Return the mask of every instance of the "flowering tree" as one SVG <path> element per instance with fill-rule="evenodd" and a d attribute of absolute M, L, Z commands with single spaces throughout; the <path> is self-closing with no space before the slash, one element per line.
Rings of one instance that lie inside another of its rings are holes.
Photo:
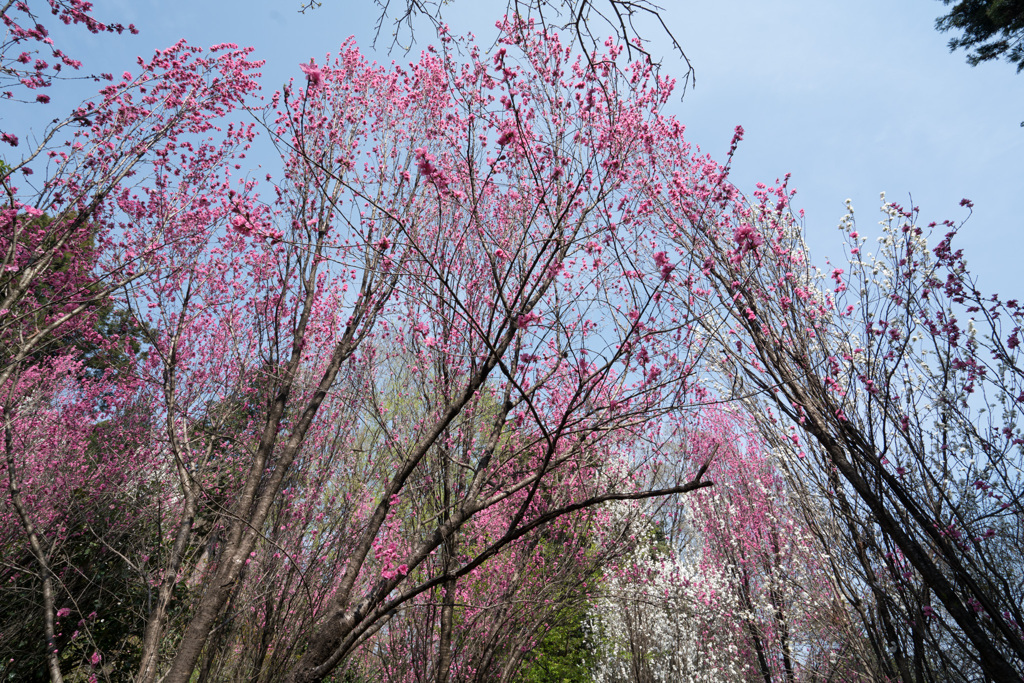
<path fill-rule="evenodd" d="M 599 651 L 593 679 L 606 683 L 622 681 L 719 681 L 742 680 L 751 663 L 740 654 L 729 620 L 742 609 L 733 602 L 721 571 L 701 571 L 681 557 L 662 554 L 654 544 L 633 554 L 628 564 L 602 582 L 602 593 L 591 612 L 594 647 Z"/>
<path fill-rule="evenodd" d="M 570 61 L 567 48 L 522 24 L 507 24 L 504 52 L 459 67 L 447 55 L 428 53 L 408 71 L 368 66 L 351 45 L 327 65 L 306 67 L 306 88 L 281 94 L 274 131 L 285 149 L 286 181 L 269 209 L 236 194 L 224 217 L 231 230 L 216 236 L 216 251 L 196 252 L 189 274 L 167 295 L 168 329 L 154 374 L 164 379 L 168 448 L 184 463 L 210 448 L 207 434 L 182 431 L 203 418 L 209 403 L 192 374 L 217 372 L 217 386 L 236 386 L 254 360 L 267 371 L 273 390 L 251 431 L 246 470 L 233 496 L 206 590 L 178 646 L 166 680 L 187 679 L 257 544 L 274 500 L 282 493 L 291 467 L 320 429 L 377 424 L 364 487 L 352 497 L 345 556 L 329 597 L 313 616 L 305 651 L 286 678 L 318 681 L 343 661 L 397 609 L 417 596 L 469 574 L 509 544 L 562 515 L 606 500 L 683 492 L 701 483 L 678 480 L 656 491 L 642 481 L 654 476 L 652 430 L 663 430 L 686 400 L 688 338 L 657 301 L 657 291 L 632 286 L 645 269 L 659 273 L 659 263 L 637 264 L 605 254 L 617 248 L 607 226 L 630 207 L 629 189 L 651 134 L 648 111 L 664 102 L 664 89 L 645 85 L 644 64 L 596 73 Z M 440 474 L 428 464 L 440 459 L 451 472 L 450 500 L 423 519 L 401 513 Z M 471 526 L 492 531 L 459 548 L 474 550 L 459 561 L 433 563 L 456 533 Z M 632 463 L 622 480 L 602 480 L 596 474 L 612 457 Z M 223 287 L 223 258 L 237 252 L 232 269 L 248 281 L 236 290 Z M 188 464 L 181 473 L 186 506 L 200 497 Z M 386 395 L 398 376 L 409 377 L 397 399 Z M 342 411 L 333 420 L 314 421 L 322 409 Z M 395 401 L 418 403 L 416 411 L 397 411 Z M 267 311 L 268 318 L 248 318 L 248 310 Z M 353 381 L 337 384 L 342 366 Z"/>
<path fill-rule="evenodd" d="M 1016 302 L 980 295 L 960 253 L 951 247 L 956 226 L 930 250 L 914 212 L 887 203 L 879 256 L 866 255 L 851 216 L 842 225 L 849 238 L 850 274 L 838 267 L 825 274 L 810 267 L 797 225 L 787 211 L 789 195 L 784 187 L 760 189 L 754 202 L 708 204 L 702 213 L 679 203 L 663 205 L 673 226 L 699 219 L 702 230 L 681 232 L 675 241 L 689 252 L 725 251 L 729 258 L 708 260 L 684 295 L 707 302 L 701 322 L 709 337 L 709 353 L 721 362 L 723 380 L 752 407 L 777 444 L 789 443 L 794 478 L 817 483 L 818 508 L 838 514 L 858 569 L 844 579 L 850 600 L 857 605 L 867 594 L 876 606 L 863 612 L 875 635 L 873 645 L 889 676 L 927 681 L 941 670 L 967 678 L 982 674 L 997 680 L 1017 680 L 1024 669 L 1019 561 L 1020 487 L 1020 439 L 1017 421 L 1021 391 L 1017 345 L 1021 313 Z"/>
<path fill-rule="evenodd" d="M 144 64 L 137 78 L 129 75 L 102 90 L 98 101 L 88 102 L 49 128 L 38 146 L 5 167 L 1 181 L 5 194 L 2 237 L 3 268 L 0 274 L 0 385 L 5 433 L 5 508 L 18 522 L 42 588 L 51 680 L 61 680 L 58 652 L 50 646 L 56 637 L 54 615 L 58 612 L 53 561 L 72 527 L 93 515 L 75 507 L 74 500 L 84 505 L 99 488 L 119 482 L 125 492 L 145 483 L 133 445 L 120 452 L 121 439 L 108 433 L 108 451 L 97 452 L 92 442 L 132 404 L 138 385 L 127 367 L 115 377 L 109 363 L 96 364 L 97 358 L 130 357 L 136 342 L 128 336 L 102 335 L 115 291 L 139 276 L 139 246 L 128 243 L 112 197 L 129 195 L 126 183 L 145 188 L 144 171 L 159 166 L 182 145 L 199 153 L 215 165 L 222 151 L 245 143 L 237 134 L 222 135 L 216 145 L 195 142 L 216 127 L 214 121 L 237 104 L 254 83 L 246 72 L 256 66 L 245 60 L 246 52 L 226 48 L 208 57 L 180 44 Z M 75 437 L 46 448 L 27 427 L 67 419 L 48 415 L 88 415 L 92 423 Z M 29 172 L 33 167 L 46 169 L 42 186 L 24 193 L 15 184 L 14 171 Z M 33 475 L 41 467 L 76 474 L 54 480 Z M 59 139 L 77 121 L 88 117 L 88 127 L 78 126 L 68 140 Z M 159 239 L 151 239 L 141 250 L 150 250 Z M 75 375 L 79 381 L 93 376 L 73 390 Z"/>
<path fill-rule="evenodd" d="M 688 68 L 684 85 L 691 79 L 695 80 L 693 68 L 663 17 L 664 9 L 650 0 L 605 0 L 599 3 L 588 0 L 507 0 L 508 16 L 519 16 L 552 30 L 560 28 L 563 32 L 572 35 L 579 49 L 589 52 L 600 46 L 608 30 L 626 49 L 631 57 L 634 53 L 652 58 L 645 46 L 646 41 L 637 26 L 647 21 L 656 21 L 670 41 L 672 48 L 686 61 Z M 391 20 L 394 27 L 392 34 L 392 47 L 406 40 L 410 44 L 414 43 L 416 23 L 421 16 L 431 23 L 435 30 L 445 26 L 442 7 L 448 3 L 435 0 L 405 0 L 397 4 L 393 14 L 390 2 L 376 2 L 380 10 L 376 24 L 375 43 L 386 21 Z M 322 6 L 322 0 L 303 0 L 302 12 Z"/>
<path fill-rule="evenodd" d="M 471 48 L 465 65 L 449 57 L 450 38 L 408 68 L 370 66 L 351 44 L 323 65 L 303 65 L 304 79 L 257 110 L 248 54 L 225 45 L 208 57 L 178 44 L 74 114 L 91 122 L 62 148 L 41 147 L 19 165 L 49 162 L 43 189 L 31 198 L 10 188 L 6 333 L 12 341 L 0 383 L 11 388 L 31 369 L 34 348 L 84 321 L 95 304 L 110 297 L 131 310 L 145 339 L 135 392 L 151 422 L 147 465 L 122 486 L 149 487 L 157 541 L 124 557 L 149 593 L 136 652 L 138 681 L 208 679 L 227 666 L 285 680 L 322 680 L 359 651 L 401 611 L 440 591 L 436 675 L 485 667 L 452 654 L 456 603 L 495 584 L 481 569 L 507 551 L 510 568 L 551 553 L 531 535 L 563 517 L 606 502 L 684 493 L 704 486 L 705 461 L 665 449 L 662 436 L 683 429 L 682 411 L 693 399 L 692 334 L 662 297 L 673 265 L 646 254 L 646 235 L 658 226 L 637 217 L 647 160 L 661 137 L 681 127 L 658 113 L 670 91 L 645 62 L 618 64 L 619 48 L 575 60 L 557 38 L 522 22 L 503 24 L 503 47 L 489 60 Z M 282 153 L 282 179 L 262 198 L 255 180 L 232 178 L 256 129 L 227 119 L 241 104 L 262 117 Z M 63 253 L 94 244 L 96 265 L 52 286 L 60 298 L 34 297 Z M 566 535 L 566 576 L 595 566 L 583 537 L 566 521 L 546 533 Z M 22 525 L 40 575 L 49 576 L 47 540 L 26 512 Z M 9 448 L 9 473 L 20 471 L 27 452 Z M 91 664 L 106 673 L 116 652 L 96 652 Z M 61 679 L 59 646 L 50 651 L 51 680 Z M 8 501 L 15 509 L 22 485 L 10 475 Z M 253 614 L 256 631 L 225 626 Z M 46 210 L 45 230 L 20 227 Z M 523 643 L 545 627 L 526 618 Z M 56 596 L 43 607 L 47 616 L 62 611 Z M 12 397 L 11 424 L 26 400 Z M 482 624 L 470 610 L 458 618 Z"/>
<path fill-rule="evenodd" d="M 82 62 L 67 54 L 55 45 L 45 25 L 39 21 L 38 2 L 25 0 L 7 0 L 0 9 L 0 14 L 6 31 L 4 40 L 0 45 L 0 88 L 4 88 L 0 97 L 7 100 L 32 101 L 43 104 L 49 103 L 51 97 L 43 92 L 32 95 L 31 91 L 48 88 L 58 79 L 67 78 L 64 66 L 76 71 L 81 68 Z M 103 23 L 93 16 L 91 3 L 80 0 L 48 0 L 47 11 L 58 18 L 64 25 L 80 24 L 93 33 L 106 32 L 120 34 L 124 32 L 138 33 L 134 25 L 125 26 L 119 23 Z M 12 132 L 0 132 L 0 139 L 13 146 L 18 146 L 18 137 Z M 112 81 L 112 76 L 104 73 L 103 78 Z"/>
<path fill-rule="evenodd" d="M 802 492 L 791 488 L 785 479 L 774 454 L 743 414 L 714 415 L 715 436 L 733 435 L 719 451 L 711 472 L 717 486 L 712 495 L 703 493 L 693 499 L 691 517 L 701 540 L 701 572 L 723 575 L 724 588 L 738 607 L 734 620 L 741 659 L 751 674 L 769 682 L 824 679 L 876 680 L 871 653 L 859 648 L 860 631 L 850 620 L 846 605 L 827 577 L 826 568 L 832 545 L 825 539 L 815 538 L 794 501 Z"/>
<path fill-rule="evenodd" d="M 715 454 L 709 473 L 716 486 L 688 497 L 675 515 L 662 514 L 657 539 L 605 583 L 605 596 L 595 612 L 602 655 L 598 672 L 601 681 L 875 680 L 871 651 L 859 647 L 860 633 L 846 606 L 823 570 L 830 548 L 812 535 L 791 500 L 798 492 L 791 489 L 755 426 L 739 409 L 709 408 L 687 432 L 688 450 Z M 685 534 L 671 533 L 673 527 L 685 529 Z"/>

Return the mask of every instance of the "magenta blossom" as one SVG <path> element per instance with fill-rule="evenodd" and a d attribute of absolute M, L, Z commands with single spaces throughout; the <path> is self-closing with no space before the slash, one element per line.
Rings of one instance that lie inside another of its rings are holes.
<path fill-rule="evenodd" d="M 316 88 L 321 85 L 323 74 L 320 68 L 316 67 L 312 62 L 309 64 L 299 64 L 300 68 L 307 77 L 307 81 L 311 89 L 312 88 Z"/>

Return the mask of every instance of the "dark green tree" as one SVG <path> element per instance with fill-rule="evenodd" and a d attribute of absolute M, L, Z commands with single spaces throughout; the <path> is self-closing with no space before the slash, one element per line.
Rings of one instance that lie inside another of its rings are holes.
<path fill-rule="evenodd" d="M 941 32 L 954 31 L 960 33 L 949 41 L 950 52 L 963 49 L 968 50 L 967 60 L 973 67 L 986 61 L 1002 58 L 1016 65 L 1018 73 L 1024 70 L 1024 0 L 960 0 L 955 3 L 951 0 L 942 0 L 945 5 L 953 5 L 950 12 L 936 20 L 936 29 Z"/>

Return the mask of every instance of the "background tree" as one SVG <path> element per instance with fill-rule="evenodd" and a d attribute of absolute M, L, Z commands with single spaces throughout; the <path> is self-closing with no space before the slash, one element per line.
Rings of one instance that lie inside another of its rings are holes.
<path fill-rule="evenodd" d="M 951 52 L 960 49 L 968 50 L 967 61 L 973 66 L 988 61 L 1000 58 L 1017 65 L 1017 72 L 1024 70 L 1024 4 L 1019 0 L 957 0 L 942 0 L 945 5 L 954 4 L 949 13 L 936 19 L 936 29 L 942 32 L 954 31 L 961 34 L 950 39 L 949 46 Z"/>
<path fill-rule="evenodd" d="M 811 534 L 795 504 L 800 492 L 790 488 L 777 464 L 776 455 L 739 406 L 708 408 L 687 431 L 687 448 L 716 454 L 709 472 L 716 486 L 694 494 L 648 519 L 661 521 L 653 541 L 602 585 L 602 598 L 594 612 L 600 656 L 595 681 L 715 681 L 880 680 L 871 650 L 861 647 L 860 625 L 822 569 L 832 551 L 828 542 Z"/>
<path fill-rule="evenodd" d="M 1 571 L 5 597 L 0 614 L 0 650 L 5 676 L 22 680 L 48 680 L 55 670 L 92 672 L 102 660 L 101 652 L 115 659 L 108 671 L 129 675 L 135 653 L 129 642 L 145 618 L 147 593 L 139 558 L 145 556 L 155 539 L 152 491 L 140 484 L 136 472 L 150 466 L 149 451 L 144 444 L 150 424 L 135 402 L 135 386 L 119 377 L 91 377 L 82 363 L 65 355 L 40 362 L 20 375 L 18 385 L 4 397 L 3 460 L 0 468 L 8 493 L 0 510 L 4 531 L 0 541 L 5 564 Z"/>

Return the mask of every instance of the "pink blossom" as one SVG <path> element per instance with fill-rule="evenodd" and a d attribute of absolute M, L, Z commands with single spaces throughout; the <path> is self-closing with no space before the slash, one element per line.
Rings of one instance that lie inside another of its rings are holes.
<path fill-rule="evenodd" d="M 517 329 L 526 329 L 529 327 L 542 321 L 542 317 L 538 314 L 534 312 L 531 312 L 517 317 L 516 324 Z"/>
<path fill-rule="evenodd" d="M 735 228 L 733 233 L 733 237 L 739 248 L 739 254 L 734 254 L 730 261 L 737 263 L 749 252 L 755 252 L 763 243 L 763 237 L 758 233 L 754 227 L 748 224 L 744 223 Z"/>
<path fill-rule="evenodd" d="M 323 73 L 321 69 L 313 64 L 312 59 L 310 64 L 299 64 L 300 69 L 307 77 L 307 81 L 310 87 L 314 89 L 319 87 L 322 82 Z"/>
<path fill-rule="evenodd" d="M 675 265 L 670 264 L 666 251 L 659 251 L 654 254 L 654 260 L 656 265 L 660 270 L 662 280 L 667 282 L 672 279 L 671 272 L 675 269 Z"/>
<path fill-rule="evenodd" d="M 250 235 L 252 232 L 252 227 L 243 215 L 236 215 L 231 218 L 230 223 L 235 230 L 244 235 Z"/>

